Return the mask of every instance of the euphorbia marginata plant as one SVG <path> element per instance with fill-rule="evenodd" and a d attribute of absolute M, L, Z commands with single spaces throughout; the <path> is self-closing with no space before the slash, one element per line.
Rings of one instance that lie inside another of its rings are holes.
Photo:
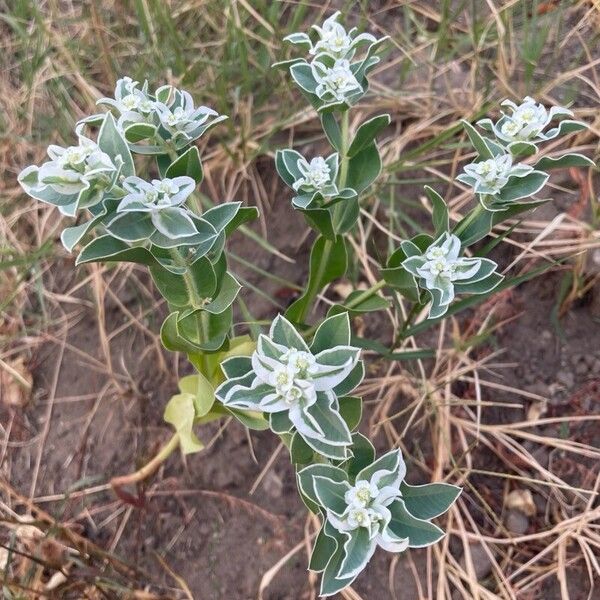
<path fill-rule="evenodd" d="M 507 109 L 496 122 L 486 118 L 474 125 L 462 122 L 476 154 L 457 179 L 478 198 L 473 209 L 452 226 L 446 201 L 431 186 L 424 189 L 431 208 L 432 228 L 400 243 L 380 268 L 381 279 L 367 290 L 354 290 L 343 302 L 332 306 L 324 318 L 312 319 L 316 296 L 330 283 L 348 271 L 349 237 L 359 218 L 361 201 L 373 194 L 382 166 L 376 138 L 390 124 L 390 115 L 376 115 L 350 128 L 350 113 L 369 91 L 369 79 L 387 39 L 343 28 L 337 12 L 311 31 L 291 34 L 285 39 L 305 54 L 280 63 L 317 113 L 332 151 L 308 156 L 292 148 L 277 150 L 274 167 L 290 190 L 291 206 L 302 213 L 315 235 L 304 293 L 259 336 L 232 336 L 233 306 L 241 287 L 227 265 L 227 237 L 243 223 L 256 217 L 259 211 L 236 202 L 220 203 L 202 212 L 195 193 L 204 176 L 196 140 L 225 118 L 206 106 L 197 106 L 189 93 L 167 84 L 154 90 L 125 76 L 117 82 L 113 97 L 98 100 L 108 111 L 85 118 L 76 127 L 77 144 L 69 147 L 49 146 L 47 163 L 23 169 L 18 181 L 31 197 L 55 206 L 76 223 L 64 229 L 60 238 L 68 251 L 78 248 L 77 265 L 93 262 L 135 262 L 146 266 L 170 310 L 159 333 L 166 349 L 186 354 L 195 372 L 179 380 L 179 391 L 166 405 L 164 417 L 176 433 L 146 470 L 118 479 L 120 484 L 135 482 L 148 474 L 177 447 L 188 454 L 204 448 L 193 427 L 229 415 L 251 429 L 270 429 L 288 447 L 303 502 L 322 522 L 310 559 L 310 568 L 321 573 L 321 595 L 332 595 L 352 583 L 377 550 L 396 553 L 436 543 L 445 534 L 432 520 L 448 510 L 461 492 L 457 486 L 440 482 L 416 486 L 406 483 L 406 465 L 399 450 L 392 450 L 377 458 L 372 443 L 358 431 L 363 403 L 357 392 L 365 374 L 360 348 L 370 344 L 352 332 L 351 315 L 390 308 L 381 289 L 411 305 L 398 339 L 410 335 L 417 315 L 428 315 L 418 324 L 421 330 L 468 305 L 469 297 L 485 298 L 520 281 L 502 276 L 496 263 L 472 247 L 498 224 L 546 201 L 536 197 L 547 182 L 550 168 L 594 165 L 586 156 L 570 153 L 536 159 L 543 143 L 586 127 L 566 108 L 544 106 L 527 97 L 522 103 L 502 102 Z M 403 357 L 392 347 L 384 356 L 394 361 Z M 136 160 L 137 155 L 153 156 L 155 164 Z"/>

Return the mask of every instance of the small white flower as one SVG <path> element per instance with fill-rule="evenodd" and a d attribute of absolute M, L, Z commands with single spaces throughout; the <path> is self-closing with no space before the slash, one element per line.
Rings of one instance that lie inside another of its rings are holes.
<path fill-rule="evenodd" d="M 128 193 L 123 197 L 116 212 L 152 212 L 164 208 L 181 206 L 192 192 L 195 186 L 195 182 L 192 178 L 185 176 L 176 177 L 172 179 L 166 178 L 161 180 L 157 179 L 148 182 L 136 176 L 129 176 L 123 182 L 123 187 Z"/>
<path fill-rule="evenodd" d="M 469 164 L 464 167 L 464 176 L 459 176 L 459 180 L 467 183 L 473 187 L 475 193 L 487 195 L 495 195 L 499 194 L 508 182 L 510 177 L 522 177 L 530 173 L 534 169 L 530 166 L 521 164 L 514 165 L 511 153 L 505 153 L 483 161 Z"/>
<path fill-rule="evenodd" d="M 331 169 L 323 157 L 319 156 L 311 159 L 310 164 L 303 158 L 298 160 L 297 167 L 304 176 L 293 183 L 293 189 L 297 191 L 302 188 L 306 191 L 319 191 L 331 183 Z"/>
<path fill-rule="evenodd" d="M 366 507 L 370 505 L 373 500 L 377 497 L 379 491 L 376 485 L 368 481 L 363 480 L 361 481 L 357 481 L 353 487 L 345 493 L 344 499 L 349 506 L 362 507 Z"/>
<path fill-rule="evenodd" d="M 370 527 L 371 523 L 371 518 L 370 511 L 363 507 L 353 507 L 349 509 L 346 518 L 349 527 L 353 529 L 360 527 Z"/>
<path fill-rule="evenodd" d="M 317 374 L 319 369 L 314 356 L 310 353 L 294 349 L 290 349 L 281 356 L 281 360 L 285 362 L 289 371 L 294 375 L 292 376 L 302 379 L 310 379 L 313 375 Z"/>
<path fill-rule="evenodd" d="M 155 190 L 159 193 L 169 196 L 176 194 L 179 190 L 179 186 L 175 183 L 173 179 L 166 178 L 161 180 L 152 180 L 152 184 Z"/>
<path fill-rule="evenodd" d="M 195 107 L 192 97 L 188 92 L 171 88 L 172 92 L 172 100 L 168 105 L 162 102 L 156 102 L 155 107 L 158 113 L 159 118 L 164 127 L 170 132 L 174 134 L 180 133 L 186 136 L 190 135 L 208 121 L 209 117 L 214 117 L 219 116 L 217 112 L 205 106 Z M 158 97 L 163 88 L 156 91 Z"/>
<path fill-rule="evenodd" d="M 532 97 L 525 97 L 522 102 L 518 105 L 510 100 L 504 100 L 501 105 L 509 108 L 509 114 L 503 112 L 501 117 L 495 124 L 489 119 L 480 120 L 479 124 L 486 129 L 493 132 L 499 140 L 509 144 L 521 142 L 533 143 L 546 140 L 553 139 L 560 134 L 560 127 L 545 131 L 549 124 L 555 119 L 574 117 L 572 111 L 560 106 L 553 106 L 548 109 L 542 104 L 536 102 Z M 586 126 L 581 123 L 576 123 L 581 128 Z"/>
<path fill-rule="evenodd" d="M 333 58 L 341 58 L 352 59 L 358 46 L 362 44 L 372 45 L 382 40 L 378 40 L 372 35 L 367 33 L 357 34 L 356 28 L 346 31 L 343 25 L 337 22 L 341 12 L 337 11 L 326 19 L 321 26 L 313 24 L 312 28 L 317 32 L 319 39 L 313 44 L 306 33 L 294 33 L 287 36 L 283 39 L 295 44 L 300 44 L 308 46 L 311 55 L 319 55 L 326 54 Z"/>
<path fill-rule="evenodd" d="M 336 101 L 341 102 L 345 100 L 352 94 L 363 91 L 362 87 L 355 77 L 350 67 L 349 61 L 345 59 L 337 59 L 331 68 L 315 59 L 311 65 L 313 75 L 318 84 L 315 91 L 318 97 L 327 101 Z"/>
<path fill-rule="evenodd" d="M 40 167 L 38 171 L 38 181 L 41 186 L 49 186 L 60 194 L 76 194 L 89 187 L 93 184 L 102 187 L 107 187 L 111 182 L 111 174 L 116 171 L 116 167 L 109 156 L 105 153 L 93 142 L 81 136 L 79 145 L 65 148 L 54 145 L 48 146 L 48 156 L 52 159 Z"/>
<path fill-rule="evenodd" d="M 315 25 L 312 26 L 318 33 L 320 38 L 318 42 L 311 48 L 310 53 L 314 55 L 322 52 L 330 55 L 335 58 L 344 58 L 349 54 L 353 47 L 353 42 L 352 38 L 341 24 L 336 21 L 340 13 L 338 11 L 324 21 L 322 27 Z"/>

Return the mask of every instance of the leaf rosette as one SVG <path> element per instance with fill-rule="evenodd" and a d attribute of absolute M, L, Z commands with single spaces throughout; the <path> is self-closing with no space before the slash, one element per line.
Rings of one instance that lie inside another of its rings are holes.
<path fill-rule="evenodd" d="M 532 97 L 525 97 L 520 105 L 508 99 L 504 100 L 501 105 L 509 108 L 508 113 L 503 112 L 499 120 L 495 123 L 489 118 L 480 120 L 476 123 L 483 129 L 494 134 L 513 154 L 532 153 L 536 152 L 538 143 L 552 140 L 560 136 L 587 128 L 587 124 L 573 119 L 573 112 L 563 107 L 553 106 L 548 110 L 543 104 L 537 103 Z M 558 124 L 550 129 L 546 128 L 555 120 Z"/>
<path fill-rule="evenodd" d="M 364 374 L 359 348 L 350 346 L 350 329 L 347 313 L 324 320 L 317 330 L 309 347 L 290 322 L 280 315 L 273 321 L 268 336 L 260 334 L 256 349 L 251 358 L 237 357 L 224 362 L 221 367 L 228 379 L 216 390 L 216 396 L 226 407 L 263 412 L 269 416 L 271 429 L 280 434 L 297 434 L 316 452 L 334 459 L 344 459 L 349 456 L 348 448 L 352 443 L 350 427 L 340 413 L 340 401 L 360 383 Z"/>
<path fill-rule="evenodd" d="M 436 318 L 444 315 L 457 293 L 481 294 L 489 292 L 504 279 L 496 272 L 497 264 L 492 260 L 485 258 L 468 258 L 461 255 L 461 241 L 459 237 L 445 231 L 434 242 L 430 236 L 422 235 L 412 239 L 403 241 L 399 250 L 391 256 L 387 274 L 391 286 L 400 288 L 404 285 L 408 297 L 413 296 L 417 302 L 420 298 L 420 290 L 424 291 L 430 298 L 429 318 Z M 401 272 L 392 268 L 396 265 L 401 268 Z"/>
<path fill-rule="evenodd" d="M 321 514 L 323 521 L 322 527 L 314 545 L 309 568 L 322 574 L 320 593 L 324 597 L 334 594 L 352 583 L 365 567 L 378 547 L 390 552 L 399 553 L 410 547 L 425 547 L 437 542 L 444 536 L 444 532 L 429 520 L 448 510 L 460 493 L 460 488 L 446 484 L 431 484 L 423 486 L 410 486 L 404 482 L 406 466 L 399 450 L 393 450 L 375 460 L 373 447 L 363 438 L 367 445 L 367 461 L 352 458 L 344 468 L 323 464 L 313 464 L 297 472 L 298 486 L 309 507 Z M 353 463 L 359 463 L 360 469 L 356 472 Z"/>
<path fill-rule="evenodd" d="M 112 158 L 93 141 L 83 136 L 79 136 L 79 145 L 66 147 L 50 145 L 46 151 L 50 159 L 39 167 L 32 165 L 23 170 L 17 179 L 27 194 L 41 201 L 58 207 L 60 212 L 68 216 L 75 216 L 79 210 L 97 205 L 107 193 L 114 189 L 123 165 L 121 157 Z"/>
<path fill-rule="evenodd" d="M 315 109 L 322 113 L 347 110 L 361 98 L 368 90 L 367 74 L 381 61 L 377 53 L 388 37 L 377 38 L 367 33 L 357 34 L 356 27 L 347 32 L 337 20 L 340 13 L 336 12 L 327 19 L 321 26 L 313 25 L 318 37 L 314 43 L 307 33 L 299 32 L 288 35 L 284 40 L 307 49 L 312 58 L 311 62 L 298 58 L 280 62 L 273 65 L 289 68 L 291 76 Z M 365 50 L 362 57 L 357 59 L 357 50 Z"/>

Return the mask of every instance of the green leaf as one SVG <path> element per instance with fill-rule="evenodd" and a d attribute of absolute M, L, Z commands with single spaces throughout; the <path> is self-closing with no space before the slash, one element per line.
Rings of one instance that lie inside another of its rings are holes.
<path fill-rule="evenodd" d="M 319 505 L 319 501 L 316 495 L 314 484 L 314 477 L 319 476 L 326 477 L 338 482 L 347 481 L 347 475 L 342 469 L 326 464 L 313 464 L 297 472 L 297 480 L 299 489 L 305 497 L 309 499 L 314 504 Z M 312 512 L 317 512 L 313 510 Z"/>
<path fill-rule="evenodd" d="M 299 433 L 295 432 L 292 437 L 292 440 L 290 446 L 290 455 L 292 463 L 302 465 L 311 463 L 314 458 L 314 450 L 307 444 Z"/>
<path fill-rule="evenodd" d="M 434 237 L 438 237 L 443 233 L 449 231 L 449 217 L 447 205 L 443 198 L 434 190 L 430 186 L 425 186 L 425 191 L 428 198 L 432 204 L 432 218 L 435 232 Z"/>
<path fill-rule="evenodd" d="M 206 304 L 203 308 L 207 312 L 215 314 L 219 314 L 223 312 L 231 306 L 237 296 L 241 286 L 237 280 L 227 271 L 224 275 L 218 295 L 210 302 Z"/>
<path fill-rule="evenodd" d="M 193 430 L 195 415 L 194 397 L 190 394 L 182 393 L 173 396 L 166 405 L 164 413 L 164 420 L 173 426 L 179 435 L 181 449 L 184 454 L 188 454 L 198 452 L 204 448 L 203 443 L 198 439 Z"/>
<path fill-rule="evenodd" d="M 348 157 L 352 157 L 356 155 L 368 145 L 374 141 L 379 132 L 389 125 L 391 120 L 390 115 L 386 114 L 371 118 L 365 122 L 359 127 L 347 153 Z"/>
<path fill-rule="evenodd" d="M 362 400 L 360 397 L 350 396 L 344 396 L 339 398 L 340 414 L 351 431 L 359 425 L 362 414 Z"/>
<path fill-rule="evenodd" d="M 419 519 L 429 520 L 438 516 L 446 512 L 454 503 L 462 491 L 462 488 L 450 484 L 440 483 L 412 486 L 402 481 L 401 486 L 401 491 L 405 506 L 411 515 Z"/>
<path fill-rule="evenodd" d="M 347 481 L 336 481 L 326 477 L 315 475 L 313 483 L 315 492 L 319 505 L 327 508 L 339 516 L 343 514 L 347 507 L 345 496 L 350 487 Z"/>
<path fill-rule="evenodd" d="M 166 170 L 166 177 L 171 178 L 182 176 L 189 176 L 199 185 L 203 179 L 203 170 L 198 148 L 195 146 L 191 146 L 188 150 L 179 156 Z"/>
<path fill-rule="evenodd" d="M 330 210 L 325 208 L 311 208 L 307 209 L 298 209 L 304 216 L 310 226 L 317 231 L 324 237 L 330 240 L 334 240 L 336 235 L 335 231 L 333 227 L 332 218 Z"/>
<path fill-rule="evenodd" d="M 158 264 L 150 267 L 150 273 L 155 284 L 161 294 L 171 306 L 180 307 L 185 307 L 190 305 L 190 299 L 188 290 L 183 276 L 175 274 Z"/>
<path fill-rule="evenodd" d="M 322 113 L 320 116 L 323 129 L 331 145 L 339 152 L 341 152 L 343 147 L 341 131 L 340 127 L 333 113 Z"/>
<path fill-rule="evenodd" d="M 345 536 L 340 533 L 336 530 L 326 521 L 324 527 L 325 533 L 335 541 L 336 545 L 336 549 L 326 566 L 322 574 L 320 592 L 320 596 L 331 596 L 335 594 L 351 584 L 356 577 L 356 575 L 345 578 L 337 578 L 338 574 L 345 556 L 344 548 Z"/>
<path fill-rule="evenodd" d="M 347 297 L 342 304 L 333 305 L 328 311 L 328 315 L 335 315 L 344 312 L 348 312 L 352 314 L 358 314 L 377 311 L 386 309 L 390 307 L 390 303 L 384 298 L 376 294 L 366 298 L 357 303 L 356 300 L 361 297 L 364 292 L 361 290 L 354 290 Z"/>
<path fill-rule="evenodd" d="M 352 483 L 355 479 L 359 472 L 372 463 L 375 459 L 375 449 L 369 439 L 361 433 L 357 432 L 352 435 L 353 443 L 351 449 L 353 457 L 348 460 L 345 466 L 348 473 L 348 477 Z"/>
<path fill-rule="evenodd" d="M 156 229 L 152 221 L 151 213 L 123 212 L 125 213 L 118 213 L 110 222 L 106 224 L 106 229 L 115 237 L 122 241 L 129 242 L 135 242 L 147 240 Z"/>
<path fill-rule="evenodd" d="M 400 473 L 405 467 L 401 454 L 399 450 L 391 450 L 363 469 L 357 476 L 358 479 L 365 480 L 370 480 L 374 473 L 380 470 L 384 470 L 390 472 L 390 476 L 395 480 L 396 473 Z M 382 483 L 382 485 L 389 485 L 386 483 Z M 381 480 L 383 481 L 387 476 Z"/>
<path fill-rule="evenodd" d="M 152 213 L 152 221 L 160 233 L 174 240 L 179 238 L 183 238 L 196 235 L 197 231 L 191 218 L 185 213 L 184 209 L 177 207 L 166 207 Z"/>
<path fill-rule="evenodd" d="M 294 427 L 288 415 L 288 411 L 284 411 L 270 414 L 269 417 L 270 426 L 273 432 L 280 435 L 288 433 L 294 429 Z"/>
<path fill-rule="evenodd" d="M 156 126 L 146 123 L 135 123 L 125 128 L 124 135 L 126 140 L 131 143 L 136 143 L 154 137 L 157 130 Z"/>
<path fill-rule="evenodd" d="M 359 194 L 361 193 L 375 181 L 381 172 L 382 165 L 378 150 L 374 142 L 366 146 L 348 161 L 348 173 L 346 185 L 354 190 Z"/>
<path fill-rule="evenodd" d="M 345 396 L 354 391 L 364 378 L 364 365 L 363 361 L 358 361 L 356 365 L 343 381 L 335 387 L 333 391 L 338 397 Z"/>
<path fill-rule="evenodd" d="M 350 322 L 348 313 L 340 313 L 340 314 L 329 317 L 322 321 L 315 332 L 310 348 L 313 353 L 317 354 L 322 351 L 337 346 L 346 346 L 350 344 Z"/>
<path fill-rule="evenodd" d="M 342 236 L 337 236 L 334 242 L 322 237 L 317 238 L 311 251 L 309 277 L 306 290 L 303 295 L 290 306 L 286 312 L 286 316 L 291 320 L 297 322 L 303 321 L 308 307 L 315 295 L 321 291 L 324 286 L 345 274 L 347 266 L 347 253 L 345 241 Z"/>
<path fill-rule="evenodd" d="M 126 177 L 135 175 L 135 169 L 132 157 L 127 143 L 117 128 L 113 115 L 109 111 L 105 116 L 104 120 L 98 134 L 98 147 L 114 160 L 119 155 L 123 162 L 121 174 Z"/>
<path fill-rule="evenodd" d="M 576 167 L 596 167 L 596 164 L 589 158 L 584 155 L 576 153 L 569 153 L 558 157 L 543 157 L 534 165 L 534 169 L 541 170 Z"/>
<path fill-rule="evenodd" d="M 490 159 L 494 157 L 493 153 L 483 137 L 479 133 L 471 124 L 464 120 L 460 120 L 473 146 L 482 160 Z"/>
<path fill-rule="evenodd" d="M 427 521 L 416 518 L 408 512 L 403 500 L 397 499 L 387 507 L 393 515 L 388 528 L 398 537 L 403 538 L 408 538 L 409 542 L 409 547 L 416 548 L 425 547 L 435 543 L 444 537 L 444 532 L 437 526 Z"/>
<path fill-rule="evenodd" d="M 177 384 L 181 392 L 193 396 L 196 418 L 204 417 L 211 409 L 215 401 L 214 387 L 201 372 L 181 378 Z"/>
<path fill-rule="evenodd" d="M 508 203 L 520 199 L 532 196 L 538 192 L 546 183 L 549 177 L 548 174 L 541 171 L 533 171 L 523 177 L 510 177 L 508 182 L 502 189 L 498 195 L 494 197 L 494 202 Z"/>
<path fill-rule="evenodd" d="M 308 63 L 298 63 L 290 66 L 290 73 L 293 79 L 301 89 L 313 95 L 318 84 L 314 78 L 311 67 Z"/>
<path fill-rule="evenodd" d="M 93 262 L 106 261 L 132 262 L 150 266 L 158 263 L 155 258 L 147 249 L 140 247 L 130 247 L 125 243 L 109 235 L 104 235 L 93 240 L 83 248 L 76 261 L 76 265 Z"/>
<path fill-rule="evenodd" d="M 311 571 L 320 572 L 324 570 L 336 549 L 336 541 L 325 534 L 324 527 L 322 527 L 314 543 L 310 559 L 309 568 Z"/>

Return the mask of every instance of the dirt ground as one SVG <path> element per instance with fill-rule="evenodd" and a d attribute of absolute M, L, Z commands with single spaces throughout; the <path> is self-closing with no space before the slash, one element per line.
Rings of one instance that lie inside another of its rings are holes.
<path fill-rule="evenodd" d="M 34 380 L 34 400 L 22 411 L 3 411 L 2 422 L 10 422 L 14 444 L 9 460 L 13 483 L 24 497 L 33 496 L 43 509 L 147 576 L 150 589 L 177 586 L 164 564 L 187 583 L 194 599 L 256 599 L 261 576 L 304 539 L 307 515 L 296 493 L 293 471 L 286 454 L 268 431 L 247 436 L 242 426 L 232 421 L 223 431 L 215 424 L 200 428 L 200 437 L 209 444 L 207 450 L 184 460 L 174 455 L 140 491 L 140 503 L 137 507 L 121 503 L 108 488 L 78 497 L 77 490 L 105 484 L 111 477 L 131 471 L 149 459 L 170 433 L 161 420 L 162 407 L 175 389 L 178 370 L 169 356 L 162 371 L 156 369 L 156 349 L 141 355 L 149 336 L 141 328 L 159 323 L 160 307 L 138 321 L 138 327 L 122 327 L 132 313 L 138 316 L 154 304 L 136 287 L 149 283 L 140 269 L 137 279 L 125 270 L 116 299 L 107 295 L 104 299 L 104 325 L 110 339 L 103 343 L 98 334 L 97 315 L 88 285 L 80 287 L 80 315 L 75 326 L 60 329 L 61 314 L 47 314 L 46 319 L 55 320 L 54 337 L 39 345 L 30 366 Z M 600 346 L 593 299 L 588 297 L 560 320 L 561 332 L 553 328 L 551 317 L 561 276 L 560 272 L 525 284 L 504 298 L 503 314 L 517 319 L 505 325 L 480 350 L 482 356 L 502 348 L 498 381 L 547 398 L 545 417 L 596 413 L 600 405 Z M 353 586 L 364 598 L 417 600 L 427 588 L 427 551 L 419 550 L 401 556 L 390 572 L 390 557 L 379 553 Z M 240 236 L 233 242 L 233 251 L 264 269 L 300 281 L 306 260 L 306 245 L 300 220 L 286 202 L 276 203 L 270 241 L 298 262 L 296 266 L 271 256 Z M 268 600 L 311 598 L 311 584 L 306 573 L 306 549 L 301 546 L 280 568 L 263 595 Z M 560 452 L 531 443 L 531 451 L 574 485 L 594 477 L 593 465 L 575 462 Z M 488 390 L 489 398 L 513 403 L 513 408 L 484 410 L 484 423 L 520 421 L 535 402 L 500 391 Z M 59 295 L 85 276 L 82 270 L 74 271 L 71 258 L 63 258 L 45 276 L 47 287 Z M 474 474 L 470 482 L 501 515 L 504 481 Z M 599 428 L 583 422 L 574 423 L 567 433 L 572 439 L 600 446 Z M 476 446 L 472 455 L 476 466 L 499 470 L 505 457 Z M 257 318 L 271 318 L 276 310 L 248 291 Z M 531 598 L 560 598 L 560 590 L 550 582 Z M 514 524 L 522 533 L 536 531 L 536 521 L 520 515 Z M 32 321 L 38 318 L 41 308 L 31 296 L 27 310 Z M 548 499 L 541 495 L 533 498 L 542 519 Z M 255 273 L 233 267 L 253 284 L 262 284 Z M 572 600 L 589 597 L 585 583 L 571 594 Z M 455 382 L 456 394 L 469 395 L 469 383 Z M 70 490 L 75 496 L 58 502 L 53 496 Z M 561 436 L 554 425 L 545 425 L 545 432 Z M 103 368 L 107 354 L 111 357 L 112 373 Z M 485 520 L 487 515 L 473 511 L 473 519 Z M 489 571 L 482 556 L 482 578 Z M 270 290 L 285 300 L 285 290 Z M 399 410 L 406 401 L 400 394 L 397 400 Z M 460 561 L 461 549 L 457 544 L 455 557 Z M 510 260 L 510 249 L 501 258 Z"/>

